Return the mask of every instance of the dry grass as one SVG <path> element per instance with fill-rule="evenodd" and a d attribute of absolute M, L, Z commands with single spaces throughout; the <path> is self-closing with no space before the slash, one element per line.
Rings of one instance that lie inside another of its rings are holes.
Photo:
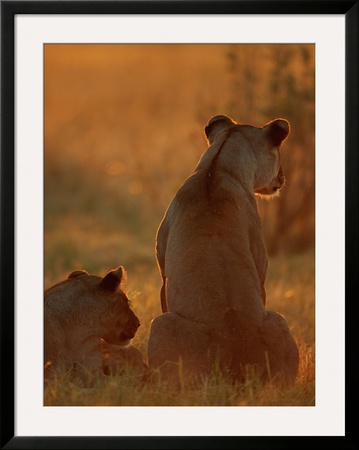
<path fill-rule="evenodd" d="M 299 372 L 294 386 L 283 389 L 271 384 L 263 385 L 254 374 L 249 374 L 245 383 L 231 384 L 218 373 L 206 380 L 199 386 L 193 387 L 189 380 L 182 379 L 180 387 L 168 385 L 164 380 L 156 379 L 151 382 L 143 382 L 128 371 L 124 376 L 112 376 L 105 382 L 100 382 L 92 391 L 84 391 L 71 384 L 65 377 L 50 382 L 45 389 L 45 405 L 80 405 L 165 406 L 311 406 L 315 404 L 314 296 L 314 274 L 313 255 L 309 253 L 288 258 L 283 256 L 271 260 L 267 283 L 267 308 L 285 315 L 298 346 L 300 354 Z M 146 360 L 150 321 L 160 313 L 159 293 L 160 285 L 160 278 L 155 265 L 151 267 L 137 267 L 129 272 L 125 289 L 132 301 L 132 308 L 141 319 L 141 326 L 132 343 L 142 352 Z"/>

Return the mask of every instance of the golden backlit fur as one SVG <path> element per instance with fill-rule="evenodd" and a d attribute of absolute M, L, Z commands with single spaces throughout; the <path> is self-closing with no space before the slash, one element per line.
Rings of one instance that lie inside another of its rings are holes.
<path fill-rule="evenodd" d="M 180 361 L 186 371 L 194 375 L 210 373 L 217 361 L 223 371 L 236 378 L 242 377 L 248 365 L 253 365 L 270 378 L 293 381 L 296 375 L 298 366 L 298 351 L 285 320 L 281 315 L 266 310 L 265 282 L 267 267 L 267 254 L 260 220 L 254 195 L 271 196 L 276 194 L 285 182 L 280 162 L 280 146 L 289 134 L 289 123 L 283 119 L 277 119 L 260 128 L 248 125 L 241 125 L 224 115 L 213 117 L 204 129 L 209 146 L 202 156 L 194 172 L 179 189 L 168 208 L 158 230 L 156 240 L 156 255 L 163 282 L 161 293 L 162 314 L 154 319 L 151 325 L 148 356 L 150 367 L 174 367 Z"/>

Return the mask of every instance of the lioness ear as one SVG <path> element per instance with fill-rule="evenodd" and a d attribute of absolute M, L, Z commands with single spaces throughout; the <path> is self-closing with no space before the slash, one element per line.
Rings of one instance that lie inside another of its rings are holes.
<path fill-rule="evenodd" d="M 85 275 L 89 275 L 87 271 L 83 270 L 77 270 L 79 271 L 75 271 L 71 272 L 68 276 L 68 279 L 74 278 Z"/>
<path fill-rule="evenodd" d="M 290 130 L 290 125 L 288 121 L 284 119 L 277 119 L 268 123 L 264 128 L 267 128 L 267 136 L 269 140 L 273 147 L 277 147 L 286 139 L 289 134 Z"/>
<path fill-rule="evenodd" d="M 120 266 L 116 269 L 112 270 L 103 277 L 100 283 L 99 287 L 104 290 L 113 292 L 116 291 L 121 282 L 125 278 L 126 274 L 125 269 L 121 266 Z"/>
<path fill-rule="evenodd" d="M 212 117 L 207 124 L 204 129 L 207 140 L 209 144 L 212 144 L 219 132 L 224 130 L 226 128 L 235 124 L 237 123 L 227 116 L 223 115 L 217 115 L 213 117 Z"/>

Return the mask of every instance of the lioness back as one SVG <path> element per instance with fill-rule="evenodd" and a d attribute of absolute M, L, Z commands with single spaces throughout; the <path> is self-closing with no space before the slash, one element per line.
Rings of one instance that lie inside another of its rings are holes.
<path fill-rule="evenodd" d="M 149 340 L 149 365 L 158 366 L 169 360 L 176 363 L 180 358 L 197 372 L 201 366 L 210 371 L 216 357 L 221 356 L 225 370 L 240 374 L 246 364 L 264 365 L 269 353 L 274 373 L 280 371 L 296 373 L 297 362 L 297 350 L 289 331 L 285 329 L 283 338 L 293 357 L 287 371 L 283 359 L 283 353 L 279 355 L 264 342 L 270 342 L 263 334 L 263 324 L 273 324 L 273 335 L 277 332 L 278 324 L 266 310 L 265 282 L 267 267 L 267 254 L 260 220 L 255 195 L 270 196 L 277 195 L 285 180 L 280 161 L 281 144 L 289 134 L 289 123 L 283 119 L 277 119 L 260 128 L 248 125 L 238 124 L 226 116 L 214 116 L 204 129 L 209 146 L 192 174 L 179 189 L 169 206 L 159 227 L 156 238 L 156 256 L 163 283 L 161 291 L 161 303 L 164 314 L 153 321 Z M 189 342 L 189 333 L 193 336 Z"/>

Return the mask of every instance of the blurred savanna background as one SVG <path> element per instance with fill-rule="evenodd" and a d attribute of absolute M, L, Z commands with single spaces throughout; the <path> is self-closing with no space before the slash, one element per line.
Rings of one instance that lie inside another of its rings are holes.
<path fill-rule="evenodd" d="M 250 379 L 244 385 L 230 386 L 216 377 L 197 391 L 182 385 L 182 394 L 156 386 L 140 386 L 130 378 L 114 379 L 94 392 L 84 393 L 69 385 L 55 383 L 45 389 L 45 405 L 315 405 L 315 275 L 314 271 L 315 215 L 315 45 L 211 45 L 178 44 L 138 45 L 47 44 L 44 48 L 45 105 L 44 224 L 44 242 L 45 250 L 44 285 L 45 289 L 67 277 L 72 270 L 83 269 L 101 276 L 121 264 L 127 270 L 128 278 L 124 287 L 142 324 L 133 342 L 141 350 L 146 360 L 150 321 L 161 312 L 159 294 L 161 283 L 154 252 L 156 230 L 170 201 L 187 176 L 191 174 L 206 146 L 203 129 L 210 117 L 217 114 L 227 114 L 238 122 L 261 126 L 273 118 L 284 117 L 291 123 L 291 134 L 283 146 L 282 163 L 287 182 L 278 199 L 258 201 L 269 257 L 266 307 L 285 315 L 300 351 L 300 367 L 296 385 L 283 391 L 271 385 L 261 386 L 258 380 Z"/>

